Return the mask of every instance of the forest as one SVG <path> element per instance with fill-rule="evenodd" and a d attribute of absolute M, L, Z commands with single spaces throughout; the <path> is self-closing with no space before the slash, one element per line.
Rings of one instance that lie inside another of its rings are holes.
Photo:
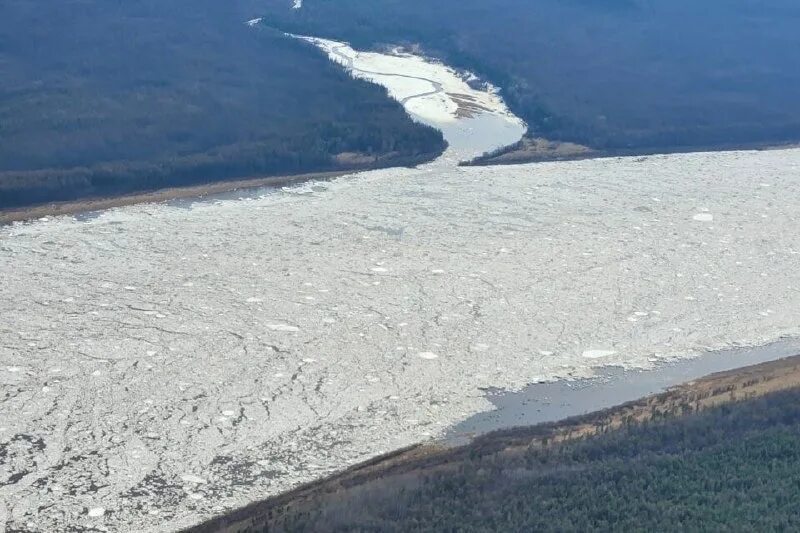
<path fill-rule="evenodd" d="M 267 2 L 269 24 L 291 31 L 349 41 L 358 47 L 377 47 L 394 43 L 412 45 L 459 68 L 468 69 L 500 86 L 512 110 L 529 124 L 529 136 L 582 144 L 599 151 L 629 153 L 698 148 L 707 149 L 800 142 L 800 15 L 800 4 L 794 0 L 625 0 L 445 0 L 434 2 L 419 0 L 306 0 L 301 10 L 286 10 L 284 1 Z"/>
<path fill-rule="evenodd" d="M 655 419 L 642 425 L 634 424 L 596 436 L 518 453 L 498 453 L 489 446 L 472 446 L 466 456 L 450 469 L 437 468 L 430 474 L 399 474 L 342 489 L 292 507 L 286 514 L 276 515 L 265 531 L 365 532 L 448 531 L 787 531 L 800 529 L 800 389 L 791 389 L 678 417 Z"/>
<path fill-rule="evenodd" d="M 185 185 L 232 178 L 299 173 L 363 166 L 412 163 L 437 156 L 446 146 L 440 132 L 412 121 L 400 104 L 390 99 L 382 87 L 353 79 L 315 48 L 262 25 L 246 25 L 258 2 L 206 0 L 42 0 L 4 0 L 0 4 L 0 208 Z"/>

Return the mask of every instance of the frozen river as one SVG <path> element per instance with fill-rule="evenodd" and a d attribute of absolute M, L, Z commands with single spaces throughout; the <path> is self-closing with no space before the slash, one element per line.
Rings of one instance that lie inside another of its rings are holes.
<path fill-rule="evenodd" d="M 696 154 L 610 159 L 504 167 L 456 168 L 454 159 L 485 147 L 454 142 L 449 158 L 417 169 L 389 169 L 283 190 L 256 198 L 203 203 L 187 209 L 160 204 L 113 209 L 85 222 L 66 217 L 0 228 L 0 528 L 46 531 L 91 527 L 116 531 L 170 531 L 404 445 L 444 434 L 451 426 L 491 407 L 483 388 L 522 389 L 531 382 L 590 376 L 602 365 L 648 368 L 662 361 L 732 346 L 761 344 L 800 333 L 800 150 Z M 480 120 L 516 122 L 503 111 L 490 110 L 449 122 L 453 129 Z"/>

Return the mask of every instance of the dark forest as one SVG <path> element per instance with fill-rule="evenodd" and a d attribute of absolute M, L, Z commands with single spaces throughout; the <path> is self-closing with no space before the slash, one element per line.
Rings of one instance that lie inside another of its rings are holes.
<path fill-rule="evenodd" d="M 449 0 L 434 2 L 419 0 L 308 0 L 301 10 L 286 10 L 283 2 L 270 2 L 269 22 L 282 29 L 350 41 L 359 48 L 391 43 L 413 44 L 456 67 L 471 70 L 500 87 L 512 110 L 529 124 L 529 136 L 579 143 L 601 151 L 633 153 L 699 148 L 706 149 L 796 142 L 800 140 L 800 3 L 793 0 L 584 0 Z"/>
<path fill-rule="evenodd" d="M 0 207 L 155 189 L 230 178 L 312 172 L 346 167 L 336 155 L 355 153 L 361 165 L 376 166 L 435 157 L 445 146 L 440 132 L 413 122 L 398 103 L 390 100 L 382 87 L 355 80 L 333 64 L 317 49 L 264 26 L 250 27 L 244 23 L 251 14 L 243 2 L 220 2 L 216 0 L 56 1 L 6 0 L 0 8 Z"/>

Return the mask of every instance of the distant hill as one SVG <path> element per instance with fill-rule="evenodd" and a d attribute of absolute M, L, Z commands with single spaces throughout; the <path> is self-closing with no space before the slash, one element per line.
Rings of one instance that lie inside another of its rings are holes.
<path fill-rule="evenodd" d="M 381 43 L 414 43 L 454 65 L 471 70 L 501 86 L 511 108 L 529 123 L 531 136 L 579 143 L 595 149 L 613 151 L 735 146 L 800 140 L 800 4 L 795 0 L 530 0 L 439 0 L 307 0 L 301 10 L 286 10 L 280 1 L 271 2 L 270 23 L 292 31 L 348 40 L 363 48 Z"/>
<path fill-rule="evenodd" d="M 339 153 L 367 155 L 348 159 L 377 165 L 435 157 L 445 146 L 441 133 L 413 122 L 399 104 L 389 99 L 383 88 L 352 79 L 315 48 L 263 27 L 244 24 L 251 13 L 245 0 L 114 0 L 4 0 L 0 5 L 0 207 L 111 194 L 245 176 L 294 173 L 341 168 Z"/>

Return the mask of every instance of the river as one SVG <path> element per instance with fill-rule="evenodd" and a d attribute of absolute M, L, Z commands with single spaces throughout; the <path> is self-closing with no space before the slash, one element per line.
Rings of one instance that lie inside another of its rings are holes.
<path fill-rule="evenodd" d="M 51 531 L 69 527 L 169 532 L 401 446 L 446 435 L 456 424 L 494 407 L 486 390 L 522 391 L 532 383 L 583 383 L 613 368 L 631 372 L 734 347 L 759 346 L 800 334 L 800 150 L 685 154 L 480 168 L 455 166 L 459 160 L 517 139 L 525 125 L 508 112 L 495 88 L 472 89 L 464 74 L 407 53 L 359 53 L 339 43 L 317 43 L 360 75 L 380 81 L 420 120 L 441 126 L 451 144 L 443 159 L 415 169 L 385 169 L 300 186 L 184 205 L 137 205 L 108 210 L 91 218 L 59 217 L 0 228 L 0 383 L 3 393 L 0 427 L 0 523 L 11 529 Z"/>

